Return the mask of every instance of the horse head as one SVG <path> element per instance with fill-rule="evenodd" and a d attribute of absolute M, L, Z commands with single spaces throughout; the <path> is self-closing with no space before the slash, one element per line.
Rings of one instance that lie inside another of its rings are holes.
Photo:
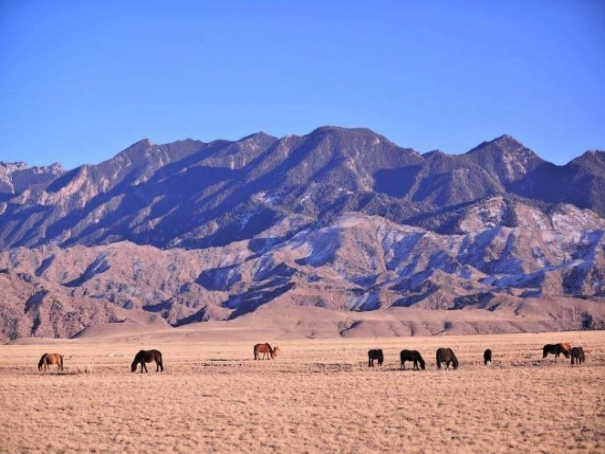
<path fill-rule="evenodd" d="M 275 346 L 272 350 L 271 353 L 271 358 L 273 359 L 277 358 L 277 357 L 279 353 L 280 352 L 279 347 Z"/>

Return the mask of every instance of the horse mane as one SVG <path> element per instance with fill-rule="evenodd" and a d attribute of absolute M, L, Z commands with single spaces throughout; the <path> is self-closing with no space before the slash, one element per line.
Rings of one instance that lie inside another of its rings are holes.
<path fill-rule="evenodd" d="M 134 372 L 135 372 L 139 361 L 139 359 L 142 353 L 142 350 L 136 354 L 134 359 L 131 365 L 131 371 Z"/>
<path fill-rule="evenodd" d="M 457 369 L 458 367 L 458 360 L 453 350 L 449 349 L 448 350 L 451 356 L 451 358 L 453 365 L 454 369 Z"/>
<path fill-rule="evenodd" d="M 46 353 L 44 354 L 43 354 L 39 362 L 38 366 L 39 370 L 41 369 L 43 365 L 47 355 L 47 353 Z"/>

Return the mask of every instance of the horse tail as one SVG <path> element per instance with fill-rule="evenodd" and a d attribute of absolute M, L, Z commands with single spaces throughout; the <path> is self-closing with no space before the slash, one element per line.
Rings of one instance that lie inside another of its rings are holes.
<path fill-rule="evenodd" d="M 162 373 L 164 369 L 163 365 L 163 361 L 161 352 L 158 351 L 157 354 L 157 359 L 160 369 L 160 370 Z"/>
<path fill-rule="evenodd" d="M 548 355 L 548 349 L 546 345 L 543 348 L 543 359 L 547 357 Z"/>
<path fill-rule="evenodd" d="M 42 367 L 46 358 L 47 354 L 45 354 L 47 353 L 43 354 L 38 364 L 39 371 L 43 370 L 42 369 Z"/>
<path fill-rule="evenodd" d="M 440 350 L 437 350 L 436 357 L 437 368 L 440 369 L 441 367 L 441 357 Z"/>

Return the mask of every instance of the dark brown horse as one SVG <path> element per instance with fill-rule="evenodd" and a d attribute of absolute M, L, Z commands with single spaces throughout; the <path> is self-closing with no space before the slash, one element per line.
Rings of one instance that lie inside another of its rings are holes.
<path fill-rule="evenodd" d="M 576 365 L 579 365 L 585 362 L 585 355 L 584 351 L 582 347 L 573 347 L 571 350 L 571 365 L 574 365 L 574 359 Z"/>
<path fill-rule="evenodd" d="M 64 356 L 57 353 L 45 353 L 41 358 L 38 364 L 39 371 L 45 370 L 50 369 L 50 365 L 57 365 L 58 370 L 64 371 Z"/>
<path fill-rule="evenodd" d="M 261 360 L 260 354 L 264 355 L 262 359 L 268 358 L 266 359 L 275 359 L 279 352 L 279 347 L 272 348 L 270 344 L 265 343 L 263 344 L 256 344 L 253 349 L 254 355 L 254 360 Z"/>
<path fill-rule="evenodd" d="M 483 356 L 484 362 L 484 366 L 489 366 L 492 362 L 492 353 L 491 349 L 486 349 L 484 352 Z"/>
<path fill-rule="evenodd" d="M 566 348 L 565 344 L 546 344 L 543 348 L 543 360 L 550 354 L 554 354 L 557 359 L 562 353 L 566 358 L 570 358 L 570 350 Z"/>
<path fill-rule="evenodd" d="M 405 362 L 408 361 L 413 362 L 413 366 L 414 370 L 421 370 L 419 369 L 425 370 L 425 362 L 419 352 L 414 350 L 402 350 L 400 353 L 401 369 L 405 370 Z"/>
<path fill-rule="evenodd" d="M 374 367 L 374 360 L 377 360 L 379 366 L 382 366 L 384 359 L 383 351 L 380 349 L 372 349 L 368 351 L 368 367 Z"/>
<path fill-rule="evenodd" d="M 141 350 L 136 354 L 131 366 L 131 371 L 136 373 L 137 367 L 140 363 L 141 367 L 141 374 L 143 371 L 148 372 L 146 365 L 146 363 L 156 362 L 156 372 L 164 370 L 161 351 L 156 350 Z"/>
<path fill-rule="evenodd" d="M 457 369 L 459 364 L 457 359 L 452 349 L 448 348 L 439 348 L 436 353 L 437 369 L 441 369 L 442 362 L 446 364 L 446 370 L 450 370 L 449 369 L 450 364 L 452 364 L 454 369 Z"/>

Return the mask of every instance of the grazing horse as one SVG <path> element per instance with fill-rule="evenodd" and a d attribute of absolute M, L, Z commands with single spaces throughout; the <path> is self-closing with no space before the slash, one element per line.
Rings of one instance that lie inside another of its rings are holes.
<path fill-rule="evenodd" d="M 562 353 L 566 358 L 570 358 L 570 351 L 561 344 L 546 344 L 543 348 L 543 360 L 550 354 L 554 354 L 557 359 Z"/>
<path fill-rule="evenodd" d="M 492 353 L 491 349 L 486 349 L 484 352 L 483 356 L 484 362 L 484 366 L 489 366 L 492 362 Z"/>
<path fill-rule="evenodd" d="M 575 364 L 579 365 L 585 362 L 585 355 L 584 351 L 582 347 L 573 347 L 571 350 L 571 365 L 574 365 L 574 361 L 575 359 Z"/>
<path fill-rule="evenodd" d="M 449 370 L 450 363 L 452 364 L 454 369 L 458 369 L 458 361 L 452 349 L 448 348 L 439 348 L 436 353 L 437 369 L 441 369 L 442 362 L 446 364 L 446 370 Z"/>
<path fill-rule="evenodd" d="M 413 362 L 413 366 L 414 370 L 421 370 L 419 369 L 425 370 L 425 362 L 419 352 L 414 350 L 402 350 L 400 353 L 401 369 L 405 370 L 405 362 L 408 361 Z"/>
<path fill-rule="evenodd" d="M 570 343 L 559 343 L 558 345 L 561 347 L 562 351 L 567 351 L 571 356 L 571 353 L 572 347 Z"/>
<path fill-rule="evenodd" d="M 39 371 L 42 371 L 42 367 L 45 370 L 50 369 L 50 365 L 57 365 L 58 370 L 64 371 L 64 356 L 57 353 L 45 353 L 41 358 L 38 364 Z"/>
<path fill-rule="evenodd" d="M 382 366 L 384 358 L 383 351 L 380 349 L 372 349 L 368 351 L 368 367 L 374 367 L 374 360 L 377 360 L 379 366 Z"/>
<path fill-rule="evenodd" d="M 268 358 L 266 359 L 275 359 L 279 352 L 279 347 L 272 348 L 267 342 L 263 344 L 256 344 L 253 349 L 254 355 L 254 360 L 260 360 L 260 354 L 264 355 L 262 359 Z"/>
<path fill-rule="evenodd" d="M 148 372 L 146 365 L 146 363 L 156 362 L 156 372 L 164 370 L 161 351 L 156 350 L 140 350 L 135 356 L 131 366 L 131 372 L 136 372 L 137 367 L 140 363 L 141 367 L 141 374 L 143 371 Z"/>

